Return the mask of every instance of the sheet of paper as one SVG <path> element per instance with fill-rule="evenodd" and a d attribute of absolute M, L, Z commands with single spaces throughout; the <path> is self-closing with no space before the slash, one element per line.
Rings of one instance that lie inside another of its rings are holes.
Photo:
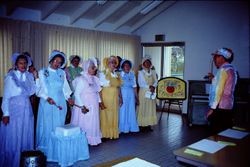
<path fill-rule="evenodd" d="M 219 135 L 223 136 L 237 139 L 241 139 L 248 135 L 250 133 L 241 131 L 238 130 L 228 129 L 226 130 L 225 130 L 219 133 L 218 135 Z"/>
<path fill-rule="evenodd" d="M 226 146 L 225 144 L 218 143 L 218 142 L 206 139 L 203 139 L 195 143 L 188 146 L 190 148 L 202 151 L 209 153 L 214 153 L 218 151 Z"/>
<path fill-rule="evenodd" d="M 161 167 L 157 165 L 156 165 L 141 159 L 137 158 L 133 158 L 133 159 L 123 162 L 120 163 L 113 166 L 114 167 L 129 167 L 136 166 L 140 167 L 140 166 L 144 167 L 142 166 L 147 167 Z"/>

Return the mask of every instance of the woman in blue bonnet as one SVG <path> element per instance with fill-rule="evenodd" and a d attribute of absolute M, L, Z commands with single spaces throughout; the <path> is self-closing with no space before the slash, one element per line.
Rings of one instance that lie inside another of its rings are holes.
<path fill-rule="evenodd" d="M 19 166 L 21 152 L 25 150 L 29 150 L 34 149 L 34 118 L 29 96 L 35 94 L 36 88 L 34 77 L 37 78 L 37 73 L 38 72 L 34 71 L 34 75 L 28 72 L 28 68 L 31 63 L 30 57 L 19 53 L 12 54 L 13 69 L 9 71 L 4 80 L 4 91 L 2 105 L 3 116 L 0 128 L 0 166 L 16 167 Z"/>
<path fill-rule="evenodd" d="M 135 74 L 131 71 L 132 63 L 130 60 L 125 60 L 125 59 L 121 61 L 121 70 L 122 68 L 121 75 L 122 83 L 121 87 L 121 91 L 123 102 L 123 103 L 120 108 L 119 113 L 119 129 L 120 133 L 137 132 L 139 131 L 139 129 L 136 118 L 136 104 L 138 104 L 138 102 L 137 87 Z"/>
<path fill-rule="evenodd" d="M 66 56 L 64 53 L 57 50 L 53 50 L 49 56 L 49 66 L 39 71 L 39 78 L 40 80 L 39 85 L 39 89 L 37 92 L 37 96 L 40 97 L 40 101 L 39 105 L 37 122 L 36 137 L 36 148 L 42 151 L 47 155 L 48 145 L 51 136 L 51 132 L 55 130 L 56 127 L 64 125 L 67 110 L 66 99 L 72 106 L 74 103 L 70 96 L 72 92 L 68 83 L 66 79 L 66 75 L 63 69 L 66 63 Z"/>

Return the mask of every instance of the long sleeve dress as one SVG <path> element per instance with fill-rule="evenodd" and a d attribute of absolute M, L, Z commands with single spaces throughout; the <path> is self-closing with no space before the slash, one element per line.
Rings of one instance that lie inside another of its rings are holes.
<path fill-rule="evenodd" d="M 101 86 L 103 87 L 101 92 L 102 96 L 102 101 L 104 104 L 106 108 L 100 111 L 100 115 L 101 127 L 102 137 L 106 138 L 115 139 L 119 137 L 118 123 L 119 103 L 119 97 L 118 99 L 119 92 L 119 88 L 121 84 L 121 80 L 119 75 L 115 72 L 113 73 L 108 70 L 104 71 L 106 72 L 100 73 L 100 78 Z"/>
<path fill-rule="evenodd" d="M 20 162 L 20 156 L 22 151 L 34 149 L 34 118 L 32 108 L 29 97 L 36 92 L 36 87 L 34 79 L 32 74 L 28 72 L 21 73 L 20 71 L 12 70 L 6 75 L 4 82 L 4 91 L 2 105 L 3 116 L 9 116 L 9 124 L 5 125 L 1 121 L 0 130 L 0 166 L 11 167 L 18 167 Z"/>
<path fill-rule="evenodd" d="M 137 86 L 136 84 L 136 80 L 135 76 L 133 72 L 126 73 L 122 71 L 121 73 L 121 77 L 122 81 L 121 90 L 123 102 L 122 106 L 120 107 L 119 116 L 119 131 L 124 133 L 133 132 L 137 132 L 140 130 L 139 129 L 136 118 L 136 111 L 135 98 L 135 94 L 134 90 Z"/>
<path fill-rule="evenodd" d="M 138 83 L 140 88 L 139 91 L 139 99 L 140 103 L 138 107 L 138 113 L 137 117 L 138 125 L 141 126 L 148 126 L 157 124 L 156 107 L 156 99 L 150 99 L 145 97 L 146 90 L 147 91 L 149 91 L 149 86 L 151 85 L 155 87 L 157 86 L 157 80 L 156 73 L 154 70 L 150 70 L 150 72 L 148 72 L 143 69 L 138 72 Z"/>
<path fill-rule="evenodd" d="M 36 148 L 42 151 L 47 155 L 47 148 L 49 140 L 51 136 L 51 132 L 55 130 L 56 127 L 64 125 L 67 109 L 66 101 L 70 96 L 72 92 L 66 79 L 65 72 L 61 69 L 56 70 L 49 67 L 43 69 L 39 71 L 40 84 L 40 88 L 37 92 L 37 96 L 40 97 L 40 101 L 39 105 L 37 122 L 36 135 Z M 56 105 L 52 105 L 47 102 L 48 97 L 52 98 L 55 101 Z M 56 106 L 61 106 L 61 110 L 59 107 Z"/>
<path fill-rule="evenodd" d="M 86 73 L 83 74 L 83 75 L 76 78 L 73 82 L 75 93 L 74 91 L 75 103 L 79 106 L 85 106 L 88 110 L 89 108 L 89 112 L 85 113 L 86 114 L 82 113 L 81 108 L 74 106 L 72 110 L 71 124 L 79 126 L 85 133 L 86 131 L 86 135 L 88 142 L 88 144 L 93 145 L 97 145 L 101 143 L 101 136 L 100 123 L 99 110 L 99 106 L 100 98 L 99 93 L 101 90 L 99 79 L 95 76 L 92 76 Z"/>

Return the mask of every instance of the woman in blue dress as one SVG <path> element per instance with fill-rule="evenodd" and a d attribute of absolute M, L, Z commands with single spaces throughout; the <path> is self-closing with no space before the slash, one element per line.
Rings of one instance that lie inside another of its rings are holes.
<path fill-rule="evenodd" d="M 29 150 L 34 149 L 34 118 L 32 109 L 30 101 L 30 96 L 35 94 L 36 88 L 34 77 L 37 78 L 37 73 L 38 72 L 34 71 L 34 76 L 27 71 L 31 61 L 28 56 L 16 53 L 12 56 L 13 65 L 13 69 L 9 71 L 4 80 L 4 91 L 2 105 L 3 116 L 2 121 L 0 125 L 0 167 L 19 167 L 21 152 L 25 150 Z"/>
<path fill-rule="evenodd" d="M 39 71 L 39 89 L 36 94 L 40 97 L 40 101 L 39 105 L 37 122 L 36 141 L 36 148 L 42 151 L 47 155 L 49 141 L 51 137 L 51 132 L 55 130 L 56 127 L 64 125 L 67 110 L 66 99 L 71 105 L 74 103 L 70 96 L 72 92 L 67 81 L 65 72 L 61 68 L 65 67 L 66 61 L 66 55 L 60 51 L 54 50 L 49 56 L 49 67 L 43 69 Z"/>
<path fill-rule="evenodd" d="M 120 107 L 119 116 L 119 129 L 120 133 L 136 132 L 140 131 L 139 130 L 136 118 L 136 103 L 138 104 L 137 88 L 135 75 L 134 74 L 131 70 L 132 65 L 131 61 L 127 60 L 123 60 L 121 63 L 121 67 L 122 71 L 121 74 L 122 82 L 121 91 L 123 102 L 122 106 Z"/>

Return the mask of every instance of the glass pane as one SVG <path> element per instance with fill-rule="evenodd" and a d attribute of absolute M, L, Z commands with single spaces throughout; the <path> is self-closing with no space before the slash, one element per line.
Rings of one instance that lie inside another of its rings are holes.
<path fill-rule="evenodd" d="M 173 76 L 176 77 L 183 79 L 184 71 L 184 47 L 180 46 L 165 46 L 164 49 L 164 58 L 163 73 L 163 77 Z"/>

